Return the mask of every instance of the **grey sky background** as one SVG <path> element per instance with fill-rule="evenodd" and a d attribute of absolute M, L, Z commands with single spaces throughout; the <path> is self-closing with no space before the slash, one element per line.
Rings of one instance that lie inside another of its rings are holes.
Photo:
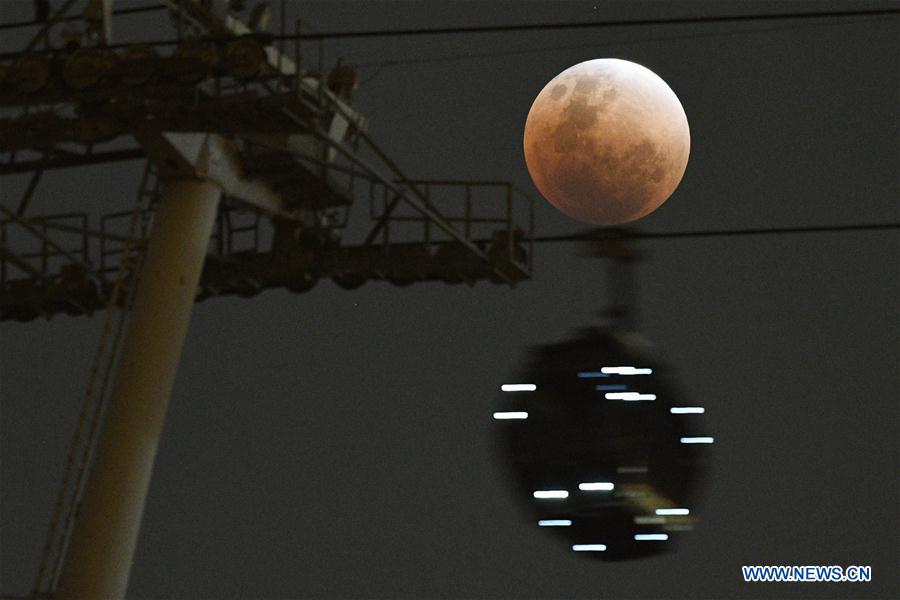
<path fill-rule="evenodd" d="M 604 262 L 580 257 L 576 245 L 545 245 L 536 250 L 534 279 L 513 290 L 481 282 L 473 288 L 426 283 L 402 289 L 378 282 L 347 292 L 325 280 L 305 295 L 273 290 L 252 299 L 218 298 L 196 305 L 153 477 L 130 587 L 129 598 L 511 598 L 516 597 L 885 598 L 898 596 L 898 248 L 896 231 L 641 242 L 644 259 L 638 266 L 640 331 L 657 345 L 689 398 L 704 406 L 715 455 L 696 530 L 673 555 L 609 565 L 580 559 L 524 520 L 491 453 L 491 418 L 496 390 L 534 344 L 563 339 L 575 328 L 593 323 L 607 291 Z M 509 179 L 538 200 L 538 232 L 567 234 L 584 228 L 540 201 L 525 169 L 520 140 L 527 111 L 543 85 L 566 67 L 591 58 L 616 57 L 642 63 L 666 80 L 681 100 L 691 126 L 692 150 L 685 177 L 672 199 L 638 225 L 649 232 L 893 222 L 897 220 L 899 22 L 896 18 L 832 20 L 818 25 L 770 22 L 337 41 L 326 43 L 330 65 L 339 55 L 353 63 L 582 45 L 576 48 L 387 67 L 357 92 L 356 105 L 369 119 L 371 136 L 414 178 Z M 97 315 L 0 325 L 0 590 L 16 594 L 30 589 L 103 316 Z M 897 2 L 613 2 L 436 3 L 288 2 L 292 13 L 322 31 L 900 7 Z M 38 189 L 31 214 L 124 209 L 133 202 L 140 162 L 53 172 Z M 744 584 L 741 564 L 872 565 L 870 584 Z M 26 177 L 0 179 L 3 203 L 18 202 Z M 29 18 L 30 2 L 0 1 L 4 21 Z M 162 20 L 136 24 L 150 37 L 169 36 Z"/>

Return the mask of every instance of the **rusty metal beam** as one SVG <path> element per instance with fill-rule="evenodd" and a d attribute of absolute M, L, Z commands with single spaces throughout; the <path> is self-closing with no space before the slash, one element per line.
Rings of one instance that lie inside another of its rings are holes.
<path fill-rule="evenodd" d="M 0 164 L 0 176 L 24 173 L 40 170 L 45 170 L 67 168 L 110 162 L 124 161 L 145 158 L 145 151 L 141 148 L 130 148 L 132 149 L 119 150 L 87 154 L 79 154 L 70 152 L 64 153 L 54 153 L 45 158 L 20 162 L 8 162 Z"/>

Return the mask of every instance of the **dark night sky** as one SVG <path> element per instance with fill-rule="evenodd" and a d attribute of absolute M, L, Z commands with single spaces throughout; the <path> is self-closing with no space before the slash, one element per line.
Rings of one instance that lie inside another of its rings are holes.
<path fill-rule="evenodd" d="M 157 460 L 130 585 L 130 598 L 465 597 L 827 597 L 888 598 L 898 594 L 898 245 L 895 231 L 642 242 L 645 259 L 638 267 L 640 330 L 670 363 L 689 397 L 704 406 L 715 455 L 696 531 L 672 555 L 609 565 L 578 559 L 524 521 L 490 452 L 495 389 L 518 365 L 528 346 L 560 339 L 593 320 L 607 293 L 604 264 L 565 244 L 538 248 L 534 278 L 514 290 L 481 283 L 472 288 L 422 284 L 403 289 L 377 282 L 348 293 L 325 280 L 304 296 L 271 290 L 251 300 L 221 297 L 196 305 Z M 388 67 L 358 90 L 356 105 L 371 121 L 371 133 L 411 177 L 510 180 L 536 197 L 521 156 L 524 119 L 535 95 L 550 78 L 576 62 L 604 56 L 631 59 L 656 71 L 678 94 L 691 124 L 692 152 L 684 180 L 670 201 L 640 224 L 651 231 L 827 225 L 897 221 L 899 26 L 897 17 L 812 24 L 768 22 L 338 41 L 326 43 L 331 61 L 341 54 L 351 63 L 580 45 L 584 47 Z M 25 594 L 32 581 L 103 316 L 0 324 L 0 589 Z M 324 31 L 900 7 L 897 2 L 609 3 L 289 3 L 292 13 Z M 32 214 L 130 207 L 140 163 L 54 172 L 38 190 Z M 872 565 L 870 584 L 744 584 L 741 564 Z M 544 234 L 578 231 L 580 226 L 540 202 L 537 227 Z M 3 0 L 3 20 L 29 18 L 30 2 Z M 2 179 L 3 203 L 16 203 L 26 178 Z M 149 33 L 167 35 L 162 23 Z"/>

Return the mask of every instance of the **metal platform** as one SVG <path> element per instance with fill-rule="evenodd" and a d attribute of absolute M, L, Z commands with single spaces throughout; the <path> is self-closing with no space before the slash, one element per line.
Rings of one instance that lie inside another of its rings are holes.
<path fill-rule="evenodd" d="M 479 281 L 513 284 L 531 277 L 533 215 L 531 202 L 511 185 L 504 182 L 418 181 L 407 183 L 421 187 L 432 209 L 439 203 L 451 224 L 490 259 L 487 263 L 413 211 L 396 209 L 390 214 L 387 187 L 374 183 L 369 186 L 369 216 L 374 223 L 384 223 L 370 242 L 345 246 L 337 233 L 345 223 L 305 228 L 290 220 L 269 219 L 259 211 L 238 202 L 225 202 L 219 212 L 196 300 L 223 295 L 253 296 L 267 289 L 284 288 L 297 292 L 310 290 L 322 279 L 330 279 L 343 289 L 355 289 L 371 281 L 385 281 L 398 286 L 428 281 L 472 285 Z M 76 315 L 92 313 L 108 305 L 114 273 L 119 269 L 130 211 L 105 214 L 95 227 L 85 212 L 0 220 L 0 240 L 3 248 L 17 247 L 17 253 L 0 252 L 0 320 L 26 321 L 61 314 Z M 137 247 L 142 247 L 153 223 L 153 207 L 143 210 Z"/>

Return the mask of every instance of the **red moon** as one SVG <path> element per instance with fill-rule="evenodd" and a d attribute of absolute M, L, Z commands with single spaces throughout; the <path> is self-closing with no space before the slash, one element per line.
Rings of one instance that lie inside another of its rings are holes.
<path fill-rule="evenodd" d="M 527 117 L 524 134 L 524 150 L 527 167 L 536 187 L 551 204 L 572 218 L 589 224 L 616 225 L 637 220 L 654 211 L 668 199 L 681 181 L 687 164 L 690 148 L 689 126 L 681 103 L 665 81 L 648 69 L 633 62 L 616 59 L 596 59 L 574 65 L 553 78 L 536 97 Z"/>

